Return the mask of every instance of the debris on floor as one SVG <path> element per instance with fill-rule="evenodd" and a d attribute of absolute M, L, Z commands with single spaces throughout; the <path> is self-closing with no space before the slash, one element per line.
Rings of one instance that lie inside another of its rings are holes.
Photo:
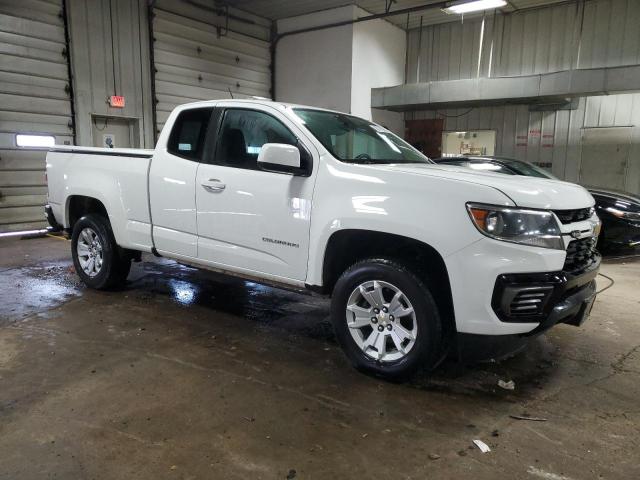
<path fill-rule="evenodd" d="M 506 382 L 503 380 L 498 380 L 498 386 L 506 390 L 514 390 L 515 388 L 515 382 L 512 380 L 508 380 L 510 381 Z"/>
<path fill-rule="evenodd" d="M 476 439 L 472 441 L 481 451 L 482 453 L 486 453 L 491 451 L 490 447 L 487 444 L 480 440 Z"/>
<path fill-rule="evenodd" d="M 543 422 L 548 420 L 546 418 L 529 416 L 530 415 L 524 414 L 522 415 L 509 415 L 512 419 L 522 420 L 534 421 Z"/>
<path fill-rule="evenodd" d="M 430 453 L 428 456 L 429 459 L 432 460 L 436 460 L 441 458 L 440 455 L 434 453 Z"/>

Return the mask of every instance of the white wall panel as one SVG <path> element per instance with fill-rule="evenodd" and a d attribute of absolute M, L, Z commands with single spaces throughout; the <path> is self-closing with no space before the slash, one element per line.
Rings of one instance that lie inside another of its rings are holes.
<path fill-rule="evenodd" d="M 0 0 L 0 232 L 45 226 L 42 207 L 46 201 L 46 189 L 44 174 L 46 150 L 21 148 L 16 145 L 16 134 L 25 133 L 54 135 L 57 144 L 72 143 L 73 138 L 68 69 L 64 25 L 62 14 L 62 0 L 23 0 L 19 1 Z"/>
<path fill-rule="evenodd" d="M 230 18 L 227 32 L 225 17 L 210 10 L 198 8 L 191 3 L 160 0 L 155 3 L 153 14 L 153 51 L 155 71 L 156 121 L 159 132 L 171 111 L 177 105 L 193 101 L 229 98 L 231 92 L 235 98 L 254 96 L 270 97 L 270 21 L 230 8 L 230 15 L 243 18 L 247 22 Z"/>

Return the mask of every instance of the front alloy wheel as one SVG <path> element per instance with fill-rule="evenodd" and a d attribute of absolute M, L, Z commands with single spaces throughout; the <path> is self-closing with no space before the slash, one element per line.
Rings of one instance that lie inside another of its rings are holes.
<path fill-rule="evenodd" d="M 346 320 L 352 338 L 366 355 L 381 362 L 392 362 L 400 359 L 409 353 L 414 346 L 417 337 L 418 327 L 414 309 L 408 298 L 399 288 L 392 284 L 384 281 L 375 280 L 365 282 L 356 287 L 351 294 L 347 303 L 346 312 Z"/>
<path fill-rule="evenodd" d="M 444 343 L 440 313 L 431 293 L 421 278 L 403 264 L 384 258 L 374 258 L 360 261 L 345 271 L 336 282 L 332 295 L 331 318 L 338 342 L 355 367 L 367 373 L 390 379 L 405 379 L 418 368 L 432 368 L 442 355 Z"/>

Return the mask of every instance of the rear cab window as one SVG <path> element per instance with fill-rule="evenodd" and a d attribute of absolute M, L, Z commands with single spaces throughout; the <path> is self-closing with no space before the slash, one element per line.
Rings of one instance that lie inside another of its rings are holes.
<path fill-rule="evenodd" d="M 167 145 L 168 152 L 174 155 L 187 159 L 201 162 L 205 148 L 206 135 L 211 119 L 213 108 L 195 108 L 182 111 L 177 117 L 172 128 Z"/>

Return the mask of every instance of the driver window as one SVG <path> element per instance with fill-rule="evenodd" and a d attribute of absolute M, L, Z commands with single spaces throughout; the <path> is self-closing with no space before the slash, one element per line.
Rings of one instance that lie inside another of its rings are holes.
<path fill-rule="evenodd" d="M 291 131 L 278 120 L 270 115 L 259 111 L 240 109 L 229 109 L 225 112 L 218 139 L 215 163 L 222 165 L 239 168 L 258 170 L 257 159 L 262 146 L 266 143 L 282 143 L 297 146 L 298 141 Z"/>

